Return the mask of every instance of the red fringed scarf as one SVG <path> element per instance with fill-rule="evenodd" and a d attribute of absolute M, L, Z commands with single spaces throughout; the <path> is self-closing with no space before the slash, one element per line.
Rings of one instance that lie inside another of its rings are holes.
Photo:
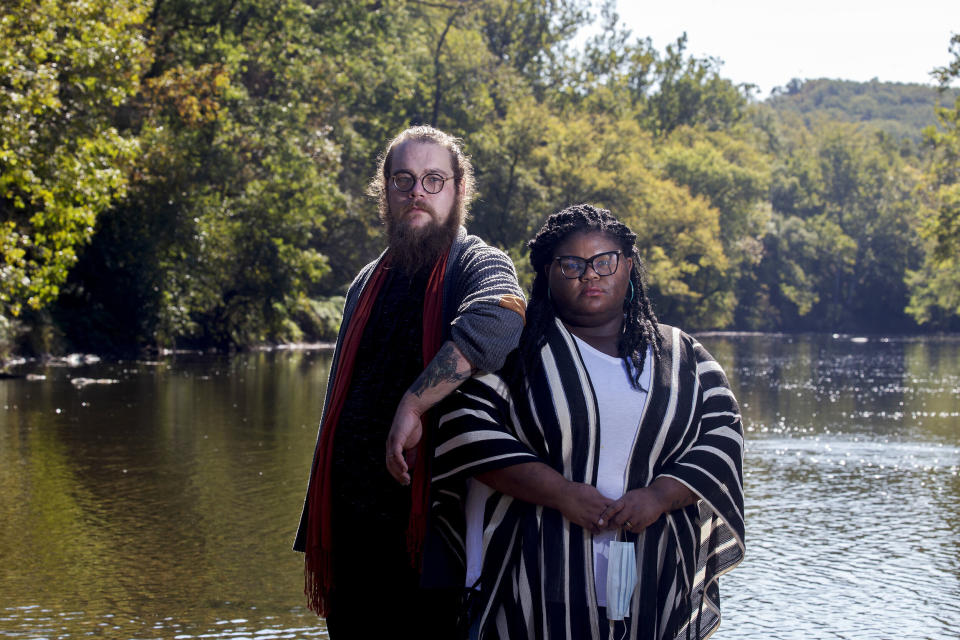
<path fill-rule="evenodd" d="M 368 319 L 384 282 L 389 259 L 388 255 L 376 267 L 361 295 L 341 343 L 338 367 L 325 416 L 322 423 L 314 468 L 308 489 L 309 499 L 306 546 L 305 551 L 305 592 L 310 610 L 325 618 L 329 610 L 329 596 L 333 586 L 332 573 L 332 559 L 333 555 L 331 511 L 332 500 L 330 476 L 331 472 L 334 434 L 351 381 L 355 357 Z M 419 567 L 423 540 L 425 535 L 429 488 L 425 443 L 428 439 L 427 420 L 421 418 L 424 424 L 423 435 L 419 444 L 412 479 L 411 511 L 407 531 L 407 546 L 414 567 Z M 427 283 L 424 300 L 422 350 L 424 364 L 430 363 L 442 344 L 442 301 L 443 281 L 449 250 L 434 265 Z"/>

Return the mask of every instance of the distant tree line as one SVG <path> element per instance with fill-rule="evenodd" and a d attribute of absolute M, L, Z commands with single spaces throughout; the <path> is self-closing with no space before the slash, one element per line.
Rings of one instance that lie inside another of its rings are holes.
<path fill-rule="evenodd" d="M 718 61 L 688 55 L 684 37 L 659 52 L 648 39 L 632 38 L 607 1 L 598 7 L 585 0 L 508 0 L 319 2 L 303 0 L 9 0 L 0 10 L 0 345 L 44 352 L 70 349 L 120 353 L 158 348 L 234 347 L 331 338 L 337 328 L 343 292 L 358 268 L 377 254 L 383 242 L 374 204 L 364 194 L 379 150 L 391 136 L 410 123 L 429 123 L 463 137 L 477 169 L 479 196 L 473 205 L 469 229 L 508 251 L 528 284 L 524 243 L 550 212 L 582 200 L 612 209 L 637 231 L 660 318 L 693 329 L 871 332 L 960 329 L 960 161 L 960 106 L 955 93 L 940 93 L 936 114 L 920 135 L 879 130 L 828 111 L 820 118 L 788 101 L 809 91 L 858 91 L 847 83 L 793 83 L 768 103 L 753 102 L 750 89 L 723 78 Z M 944 88 L 960 75 L 960 35 L 949 43 L 955 62 L 937 72 Z M 929 88 L 873 83 L 881 95 L 931 96 Z M 573 35 L 597 21 L 599 33 L 575 49 Z"/>
<path fill-rule="evenodd" d="M 869 130 L 883 131 L 900 140 L 915 144 L 923 141 L 925 128 L 936 122 L 936 109 L 940 103 L 952 103 L 960 94 L 960 89 L 913 84 L 880 82 L 876 79 L 866 82 L 826 79 L 822 78 L 809 80 L 793 79 L 783 87 L 775 88 L 766 104 L 779 111 L 790 111 L 812 119 L 824 119 L 860 123 Z"/>

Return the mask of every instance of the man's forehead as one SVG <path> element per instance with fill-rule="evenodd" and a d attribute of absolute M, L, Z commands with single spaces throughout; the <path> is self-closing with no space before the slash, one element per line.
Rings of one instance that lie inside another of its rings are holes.
<path fill-rule="evenodd" d="M 391 168 L 392 172 L 412 167 L 425 170 L 436 169 L 453 172 L 451 151 L 437 143 L 408 140 L 400 143 L 395 147 L 391 162 Z"/>

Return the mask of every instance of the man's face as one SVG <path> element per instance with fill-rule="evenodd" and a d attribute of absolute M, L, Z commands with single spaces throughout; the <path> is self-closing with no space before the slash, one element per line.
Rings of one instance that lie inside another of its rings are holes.
<path fill-rule="evenodd" d="M 431 226 L 442 227 L 448 221 L 456 204 L 456 186 L 450 153 L 447 149 L 436 144 L 411 141 L 405 141 L 396 146 L 391 159 L 390 176 L 387 183 L 389 214 L 394 224 L 411 229 L 423 230 Z M 437 193 L 430 193 L 423 187 L 423 178 L 429 174 L 435 174 L 447 179 Z M 413 186 L 406 192 L 399 190 L 394 183 L 394 176 L 413 177 Z"/>

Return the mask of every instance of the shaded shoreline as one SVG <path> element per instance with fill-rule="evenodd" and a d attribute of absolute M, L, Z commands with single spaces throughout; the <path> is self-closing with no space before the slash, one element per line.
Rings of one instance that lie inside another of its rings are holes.
<path fill-rule="evenodd" d="M 148 364 L 157 359 L 181 355 L 219 354 L 223 355 L 258 352 L 285 351 L 332 351 L 335 347 L 335 342 L 310 342 L 272 345 L 259 345 L 241 349 L 161 349 L 154 352 L 144 352 L 138 356 L 132 357 L 90 353 L 74 353 L 62 356 L 46 354 L 31 357 L 19 356 L 0 361 L 0 379 L 31 379 L 31 374 L 27 372 L 17 372 L 15 368 L 34 365 L 71 368 L 104 362 L 135 362 Z M 43 379 L 34 375 L 34 379 Z"/>
<path fill-rule="evenodd" d="M 335 342 L 322 341 L 270 345 L 266 344 L 234 349 L 201 348 L 162 349 L 144 352 L 139 355 L 131 357 L 108 354 L 84 353 L 74 353 L 62 356 L 46 354 L 38 356 L 19 356 L 0 361 L 0 379 L 22 379 L 28 377 L 28 373 L 14 371 L 17 367 L 40 364 L 44 366 L 65 367 L 74 367 L 92 364 L 102 361 L 115 362 L 125 361 L 147 363 L 155 359 L 181 355 L 224 354 L 281 351 L 331 351 L 337 346 Z M 925 333 L 856 333 L 776 332 L 727 330 L 689 331 L 692 336 L 708 338 L 739 338 L 746 337 L 796 339 L 814 337 L 830 338 L 834 340 L 859 343 L 876 342 L 915 342 L 927 340 L 949 342 L 960 341 L 960 333 L 939 332 Z"/>

